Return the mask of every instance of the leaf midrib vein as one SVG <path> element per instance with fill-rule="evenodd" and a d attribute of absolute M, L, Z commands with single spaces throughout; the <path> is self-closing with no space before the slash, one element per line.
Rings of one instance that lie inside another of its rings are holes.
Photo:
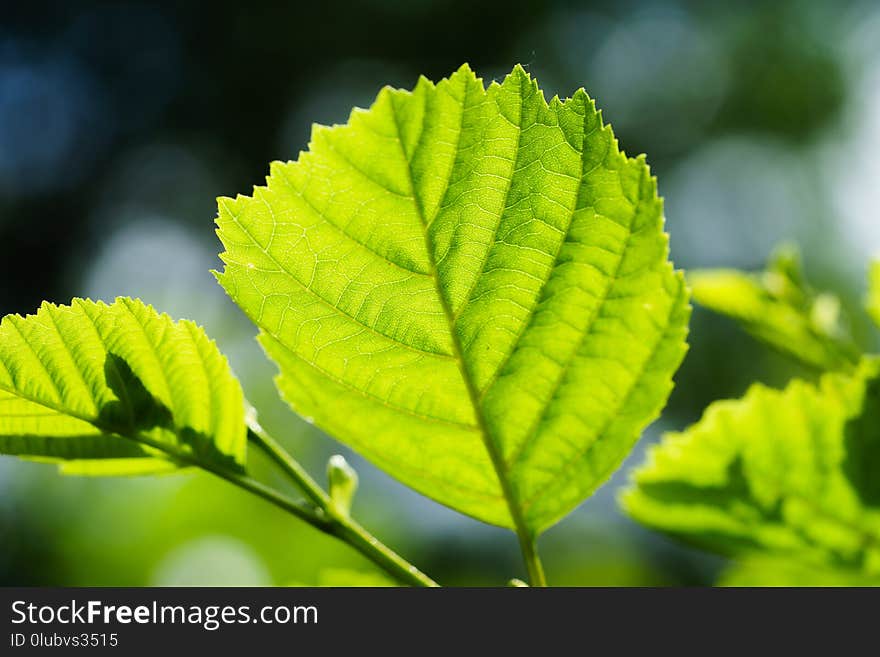
<path fill-rule="evenodd" d="M 397 142 L 404 161 L 411 192 L 410 196 L 422 224 L 426 250 L 438 299 L 446 317 L 454 357 L 467 393 L 482 441 L 492 464 L 511 518 L 517 533 L 522 540 L 530 539 L 535 535 L 526 524 L 501 454 L 489 429 L 482 411 L 477 390 L 468 371 L 464 360 L 461 342 L 455 329 L 454 313 L 447 302 L 440 283 L 433 246 L 429 231 L 429 224 L 416 189 L 411 162 L 407 156 L 403 142 L 401 127 L 395 106 L 391 103 L 391 111 L 397 133 Z M 466 98 L 463 102 L 462 113 L 466 110 Z"/>

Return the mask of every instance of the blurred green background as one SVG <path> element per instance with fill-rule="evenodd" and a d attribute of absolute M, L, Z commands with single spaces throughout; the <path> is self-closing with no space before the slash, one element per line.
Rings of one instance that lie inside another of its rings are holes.
<path fill-rule="evenodd" d="M 357 466 L 362 484 L 354 511 L 364 524 L 443 584 L 497 585 L 523 573 L 514 536 L 458 515 L 412 493 L 293 415 L 275 398 L 271 367 L 253 340 L 254 330 L 208 274 L 219 262 L 213 228 L 216 196 L 247 192 L 266 175 L 270 159 L 293 159 L 306 146 L 311 123 L 342 122 L 353 105 L 367 106 L 382 84 L 411 87 L 420 73 L 439 80 L 467 60 L 486 80 L 502 77 L 517 61 L 524 64 L 548 94 L 566 96 L 582 85 L 598 101 L 628 154 L 646 153 L 664 196 L 674 259 L 679 267 L 733 266 L 757 269 L 779 240 L 799 242 L 816 286 L 838 290 L 850 310 L 858 308 L 868 256 L 880 249 L 880 8 L 876 2 L 607 2 L 438 0 L 203 4 L 74 2 L 5 2 L 0 17 L 0 314 L 32 312 L 43 299 L 64 303 L 74 296 L 139 296 L 160 310 L 201 322 L 228 355 L 267 427 L 317 475 L 331 453 L 343 453 Z M 0 460 L 0 585 L 314 584 L 328 567 L 373 568 L 355 552 L 224 483 L 201 474 L 108 480 L 59 477 L 53 468 L 4 458 Z M 800 371 L 732 326 L 697 309 L 692 326 L 692 344 L 668 408 L 618 474 L 578 511 L 543 537 L 541 547 L 551 583 L 577 585 L 694 585 L 711 583 L 724 563 L 641 529 L 619 513 L 614 497 L 648 444 L 664 430 L 688 425 L 711 400 L 741 395 L 753 379 L 778 384 Z M 856 311 L 854 333 L 867 343 L 870 335 Z"/>

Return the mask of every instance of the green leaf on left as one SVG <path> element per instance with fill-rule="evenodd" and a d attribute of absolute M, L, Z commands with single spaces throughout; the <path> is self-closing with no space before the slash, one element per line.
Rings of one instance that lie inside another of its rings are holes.
<path fill-rule="evenodd" d="M 220 198 L 218 224 L 226 267 L 218 278 L 231 297 L 260 328 L 260 342 L 279 368 L 278 388 L 293 408 L 412 488 L 465 514 L 527 534 L 538 534 L 569 512 L 608 478 L 665 404 L 684 353 L 689 311 L 687 288 L 669 261 L 661 199 L 644 157 L 628 158 L 582 88 L 566 100 L 546 100 L 536 83 L 521 67 L 488 87 L 466 66 L 437 84 L 422 77 L 412 91 L 383 88 L 370 110 L 355 109 L 346 125 L 314 128 L 309 149 L 294 162 L 273 162 L 266 186 L 255 188 L 251 197 Z"/>
<path fill-rule="evenodd" d="M 69 307 L 44 303 L 34 316 L 8 315 L 0 323 L 0 454 L 59 463 L 63 472 L 74 474 L 123 475 L 173 470 L 180 465 L 203 464 L 240 470 L 245 462 L 246 432 L 242 391 L 227 362 L 201 328 L 188 321 L 175 322 L 137 300 L 118 298 L 112 305 L 75 298 Z"/>
<path fill-rule="evenodd" d="M 850 370 L 860 355 L 848 332 L 841 311 L 839 298 L 831 294 L 816 292 L 806 281 L 798 252 L 791 247 L 781 247 L 771 258 L 763 272 L 748 273 L 730 269 L 695 270 L 688 273 L 688 279 L 695 301 L 706 308 L 735 319 L 754 337 L 797 360 L 821 370 Z"/>

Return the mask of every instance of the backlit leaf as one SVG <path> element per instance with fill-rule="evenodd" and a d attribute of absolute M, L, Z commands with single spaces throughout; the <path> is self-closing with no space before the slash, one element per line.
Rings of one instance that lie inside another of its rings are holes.
<path fill-rule="evenodd" d="M 711 404 L 701 421 L 683 432 L 666 435 L 661 444 L 650 451 L 647 462 L 634 473 L 634 486 L 623 496 L 623 505 L 634 518 L 654 528 L 725 553 L 778 555 L 809 566 L 859 572 L 872 577 L 880 576 L 880 422 L 880 368 L 876 359 L 865 359 L 854 375 L 826 374 L 818 386 L 795 380 L 783 392 L 757 385 L 741 400 Z"/>
<path fill-rule="evenodd" d="M 242 390 L 222 355 L 199 327 L 188 321 L 175 322 L 138 301 L 120 298 L 110 305 L 76 298 L 69 307 L 44 303 L 34 316 L 9 315 L 0 322 L 0 453 L 62 463 L 62 472 L 97 475 L 138 474 L 170 470 L 182 463 L 214 463 L 240 469 L 245 459 L 246 439 Z"/>
<path fill-rule="evenodd" d="M 827 370 L 850 369 L 858 358 L 859 354 L 843 325 L 838 297 L 831 294 L 814 292 L 803 276 L 799 255 L 795 250 L 783 246 L 771 259 L 765 271 L 757 273 L 746 273 L 731 269 L 697 270 L 688 273 L 688 281 L 692 289 L 694 300 L 707 308 L 735 319 L 752 335 L 794 358 L 816 368 Z"/>
<path fill-rule="evenodd" d="M 553 524 L 594 491 L 619 465 L 647 424 L 657 417 L 671 390 L 671 378 L 684 355 L 689 309 L 684 281 L 669 263 L 661 200 L 643 157 L 627 158 L 583 89 L 565 101 L 547 100 L 522 67 L 487 88 L 466 66 L 436 85 L 422 77 L 412 92 L 383 88 L 370 110 L 354 110 L 347 125 L 314 128 L 309 150 L 292 163 L 273 162 L 267 184 L 248 197 L 220 198 L 218 224 L 226 267 L 218 278 L 231 297 L 261 329 L 259 340 L 280 369 L 278 387 L 294 409 L 411 487 L 451 507 L 491 523 L 535 533 Z"/>

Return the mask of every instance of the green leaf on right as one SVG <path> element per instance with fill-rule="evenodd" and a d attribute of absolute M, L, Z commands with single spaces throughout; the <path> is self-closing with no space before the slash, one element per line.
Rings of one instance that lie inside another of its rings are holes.
<path fill-rule="evenodd" d="M 188 321 L 175 322 L 137 300 L 121 298 L 110 304 L 75 298 L 68 307 L 44 303 L 33 316 L 8 315 L 0 323 L 0 453 L 59 464 L 63 473 L 90 475 L 130 475 L 172 471 L 181 465 L 196 464 L 241 471 L 245 461 L 246 436 L 243 393 L 226 360 L 200 327 Z"/>
<path fill-rule="evenodd" d="M 880 328 L 880 259 L 872 263 L 869 274 L 869 282 L 867 302 L 867 310 L 874 321 Z"/>
<path fill-rule="evenodd" d="M 631 516 L 646 525 L 698 545 L 736 557 L 762 556 L 780 558 L 807 568 L 820 568 L 845 574 L 847 578 L 880 578 L 880 448 L 880 360 L 866 357 L 853 375 L 826 374 L 817 386 L 796 379 L 783 391 L 755 385 L 742 400 L 713 403 L 699 422 L 683 432 L 669 434 L 650 451 L 646 463 L 634 471 L 632 487 L 622 496 L 622 504 Z"/>
<path fill-rule="evenodd" d="M 278 387 L 295 410 L 412 488 L 465 514 L 527 534 L 538 534 L 568 513 L 610 476 L 664 405 L 672 387 L 672 376 L 684 356 L 689 309 L 686 284 L 669 262 L 661 199 L 643 157 L 627 158 L 585 91 L 547 101 L 535 82 L 521 67 L 487 88 L 467 66 L 436 84 L 422 77 L 413 91 L 383 88 L 370 110 L 354 110 L 347 125 L 314 128 L 309 150 L 292 163 L 273 162 L 266 185 L 247 196 L 219 199 L 218 234 L 225 247 L 220 284 L 260 329 L 260 342 L 279 368 Z"/>
<path fill-rule="evenodd" d="M 793 247 L 783 246 L 772 256 L 763 272 L 749 273 L 731 269 L 695 270 L 688 273 L 688 281 L 691 286 L 694 300 L 702 306 L 736 320 L 753 336 L 806 365 L 823 370 L 850 370 L 859 358 L 859 351 L 849 335 L 842 317 L 839 299 L 834 294 L 816 292 L 808 284 L 804 275 L 799 254 Z"/>

